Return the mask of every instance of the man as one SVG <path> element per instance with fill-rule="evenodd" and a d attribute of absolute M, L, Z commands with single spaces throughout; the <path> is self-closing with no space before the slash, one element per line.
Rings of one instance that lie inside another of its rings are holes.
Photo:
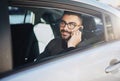
<path fill-rule="evenodd" d="M 81 41 L 82 32 L 81 31 L 83 28 L 82 24 L 82 20 L 81 15 L 76 13 L 72 12 L 65 11 L 59 23 L 61 38 L 56 38 L 51 41 L 50 42 L 46 47 L 44 52 L 42 54 L 41 53 L 37 59 L 38 60 L 42 58 L 54 55 L 59 54 L 63 52 L 69 51 L 75 49 L 77 46 Z"/>

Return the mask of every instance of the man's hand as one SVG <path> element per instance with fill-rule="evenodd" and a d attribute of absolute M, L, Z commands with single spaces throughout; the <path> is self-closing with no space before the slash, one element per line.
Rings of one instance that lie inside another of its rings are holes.
<path fill-rule="evenodd" d="M 67 45 L 68 43 L 68 48 L 71 47 L 76 47 L 81 41 L 81 35 L 82 35 L 81 31 L 77 30 L 74 30 L 72 34 L 71 33 L 71 38 L 69 39 Z"/>

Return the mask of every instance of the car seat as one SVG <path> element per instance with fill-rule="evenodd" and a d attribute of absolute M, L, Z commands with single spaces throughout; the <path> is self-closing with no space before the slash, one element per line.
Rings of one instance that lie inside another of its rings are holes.
<path fill-rule="evenodd" d="M 12 47 L 13 51 L 12 49 L 13 55 L 13 68 L 15 68 L 19 66 L 24 65 L 24 64 L 34 62 L 34 59 L 39 55 L 39 51 L 38 44 L 37 40 L 33 31 L 33 25 L 31 24 L 13 24 L 15 25 L 11 25 L 11 29 L 12 41 Z"/>
<path fill-rule="evenodd" d="M 82 47 L 80 46 L 84 47 L 82 46 L 88 46 L 99 41 L 100 41 L 99 37 L 97 33 L 99 33 L 95 30 L 97 30 L 97 28 L 94 18 L 95 17 L 89 16 L 84 15 L 83 18 L 83 30 L 82 37 L 82 41 L 78 47 Z"/>
<path fill-rule="evenodd" d="M 39 49 L 41 54 L 43 52 L 46 46 L 50 41 L 51 40 L 54 38 L 54 35 L 51 28 L 49 24 L 41 23 L 38 24 L 34 26 L 34 31 L 37 38 L 39 45 Z"/>

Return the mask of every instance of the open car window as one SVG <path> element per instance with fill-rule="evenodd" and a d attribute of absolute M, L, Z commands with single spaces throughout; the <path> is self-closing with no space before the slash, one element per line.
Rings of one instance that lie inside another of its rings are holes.
<path fill-rule="evenodd" d="M 30 63 L 34 63 L 39 55 L 45 51 L 46 47 L 49 43 L 52 40 L 56 38 L 61 37 L 60 33 L 59 22 L 65 10 L 58 9 L 38 8 L 33 8 L 13 7 L 9 7 L 9 15 L 11 27 L 12 42 L 12 46 L 13 64 L 13 69 L 16 68 L 23 66 Z M 77 47 L 77 49 L 82 48 L 93 46 L 97 46 L 95 45 L 105 41 L 104 30 L 103 22 L 102 19 L 102 15 L 99 14 L 99 16 L 97 15 L 92 15 L 80 12 L 80 13 L 77 14 L 82 14 L 83 22 L 82 40 L 80 44 Z M 56 49 L 58 49 L 57 47 Z M 62 53 L 64 53 L 63 51 Z"/>

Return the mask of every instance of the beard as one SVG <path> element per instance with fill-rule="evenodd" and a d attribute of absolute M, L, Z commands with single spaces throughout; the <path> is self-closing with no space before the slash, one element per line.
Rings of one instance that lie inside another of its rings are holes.
<path fill-rule="evenodd" d="M 68 41 L 71 37 L 71 32 L 64 30 L 59 31 L 61 32 L 62 39 L 65 39 L 63 40 Z M 64 35 L 64 33 L 67 33 L 67 35 Z"/>

